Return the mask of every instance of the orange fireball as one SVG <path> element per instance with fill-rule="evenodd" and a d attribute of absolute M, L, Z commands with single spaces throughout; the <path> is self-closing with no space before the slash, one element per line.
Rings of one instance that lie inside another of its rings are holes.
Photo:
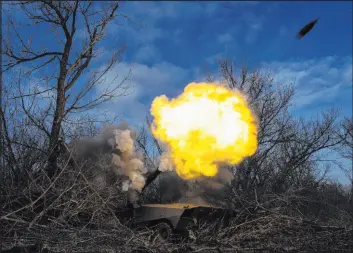
<path fill-rule="evenodd" d="M 169 146 L 171 158 L 175 166 L 176 171 L 179 176 L 184 179 L 191 179 L 203 176 L 216 176 L 218 163 L 236 164 L 242 161 L 245 157 L 253 155 L 256 151 L 257 147 L 257 128 L 254 117 L 245 99 L 240 92 L 230 90 L 223 86 L 217 85 L 213 83 L 190 83 L 185 87 L 184 91 L 179 97 L 170 100 L 164 95 L 155 98 L 151 107 L 151 113 L 154 118 L 154 125 L 152 132 L 155 137 Z"/>

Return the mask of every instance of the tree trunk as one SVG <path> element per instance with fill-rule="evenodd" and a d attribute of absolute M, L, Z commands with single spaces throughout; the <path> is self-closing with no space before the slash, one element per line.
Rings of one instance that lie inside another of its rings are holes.
<path fill-rule="evenodd" d="M 67 71 L 66 67 L 68 63 L 69 56 L 72 43 L 72 38 L 67 36 L 67 40 L 65 45 L 64 52 L 60 61 L 60 71 L 58 80 L 57 85 L 57 94 L 56 107 L 52 124 L 51 131 L 49 147 L 49 152 L 47 172 L 48 176 L 51 178 L 55 175 L 58 169 L 57 161 L 59 156 L 59 149 L 58 142 L 60 135 L 61 126 L 64 114 L 65 108 L 65 83 L 67 75 Z"/>

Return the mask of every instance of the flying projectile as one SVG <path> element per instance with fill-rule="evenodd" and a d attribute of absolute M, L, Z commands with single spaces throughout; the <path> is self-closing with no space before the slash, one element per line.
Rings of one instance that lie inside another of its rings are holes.
<path fill-rule="evenodd" d="M 312 30 L 312 29 L 316 24 L 319 18 L 316 18 L 316 19 L 305 25 L 297 34 L 297 38 L 300 39 L 303 37 Z"/>

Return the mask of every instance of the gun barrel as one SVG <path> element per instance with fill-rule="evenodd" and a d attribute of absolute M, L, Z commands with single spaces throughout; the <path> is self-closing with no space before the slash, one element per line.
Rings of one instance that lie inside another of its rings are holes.
<path fill-rule="evenodd" d="M 156 179 L 161 172 L 162 171 L 158 170 L 158 167 L 156 170 L 148 175 L 146 181 L 145 186 L 142 188 L 141 193 L 145 190 L 145 188 L 149 187 L 147 186 L 149 185 Z"/>

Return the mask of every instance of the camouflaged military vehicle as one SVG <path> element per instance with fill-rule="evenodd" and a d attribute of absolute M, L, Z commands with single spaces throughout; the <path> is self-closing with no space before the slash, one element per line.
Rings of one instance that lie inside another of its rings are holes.
<path fill-rule="evenodd" d="M 137 229 L 147 227 L 157 230 L 160 239 L 165 240 L 175 238 L 186 238 L 194 240 L 195 236 L 194 232 L 203 221 L 214 221 L 219 220 L 218 224 L 222 226 L 229 224 L 229 219 L 236 214 L 233 210 L 223 208 L 210 205 L 197 205 L 185 203 L 161 204 L 149 204 L 133 205 L 131 202 L 129 205 L 132 212 L 132 226 Z M 160 174 L 160 171 L 156 171 L 147 178 L 145 188 Z"/>

